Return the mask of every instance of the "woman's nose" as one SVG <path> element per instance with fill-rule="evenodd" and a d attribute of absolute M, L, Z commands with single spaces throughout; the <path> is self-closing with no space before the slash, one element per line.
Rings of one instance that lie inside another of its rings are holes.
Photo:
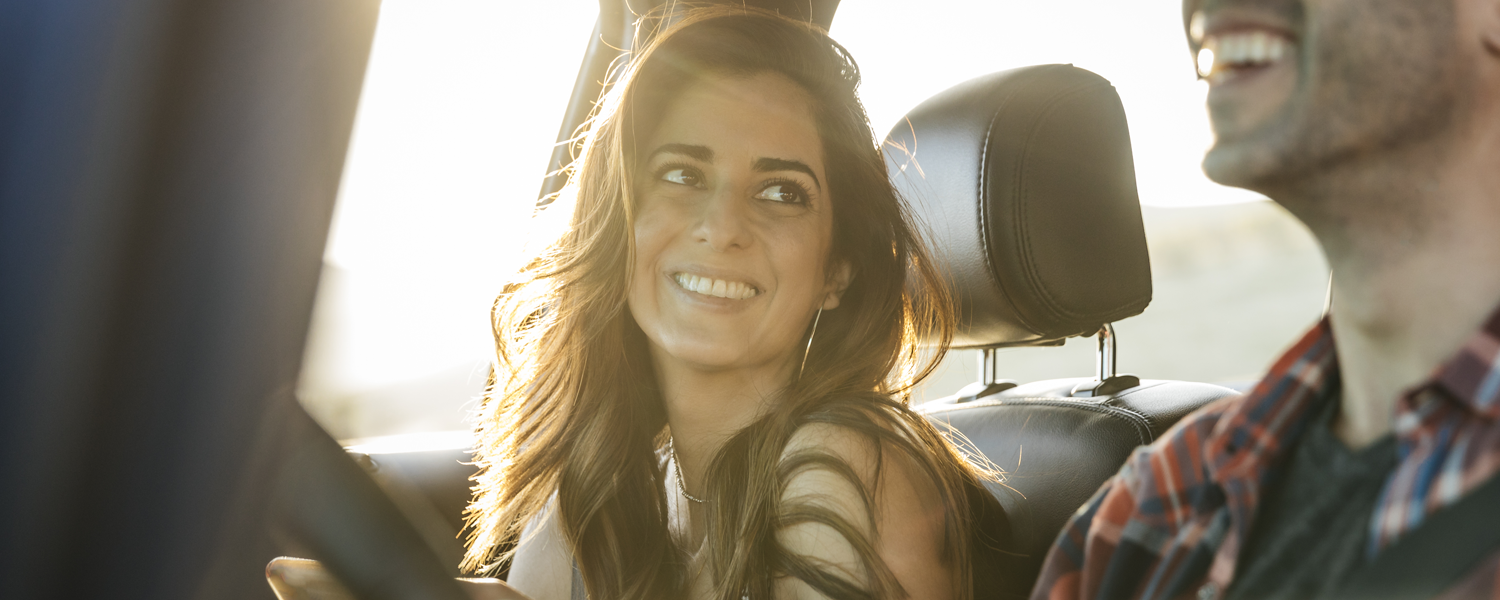
<path fill-rule="evenodd" d="M 714 190 L 701 206 L 700 220 L 694 233 L 696 241 L 708 244 L 713 250 L 721 252 L 733 249 L 748 247 L 752 239 L 747 218 L 745 202 L 731 189 L 726 186 Z"/>

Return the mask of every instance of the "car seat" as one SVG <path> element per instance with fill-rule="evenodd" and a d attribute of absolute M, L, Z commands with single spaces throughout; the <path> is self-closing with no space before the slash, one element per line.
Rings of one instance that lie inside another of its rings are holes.
<path fill-rule="evenodd" d="M 945 398 L 921 405 L 918 410 L 943 428 L 949 427 L 1005 472 L 1004 482 L 990 485 L 1012 522 L 1012 552 L 1022 555 L 1020 572 L 1007 587 L 1010 596 L 1027 596 L 1049 547 L 1069 517 L 1120 467 L 1133 449 L 1154 440 L 1184 415 L 1212 401 L 1236 394 L 1231 389 L 1202 383 L 1145 380 L 1115 372 L 1115 338 L 1110 323 L 1141 313 L 1152 299 L 1151 277 L 1126 118 L 1117 92 L 1105 78 L 1070 65 L 1042 65 L 985 75 L 941 92 L 913 109 L 888 136 L 884 147 L 891 176 L 930 238 L 938 268 L 950 278 L 959 320 L 953 348 L 980 352 L 980 380 Z M 1097 336 L 1098 356 L 1095 376 L 1023 384 L 1001 380 L 996 348 L 1059 345 L 1068 337 Z"/>

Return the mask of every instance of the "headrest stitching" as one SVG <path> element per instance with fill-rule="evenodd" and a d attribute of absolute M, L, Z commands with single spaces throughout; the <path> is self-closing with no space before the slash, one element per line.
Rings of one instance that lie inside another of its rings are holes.
<path fill-rule="evenodd" d="M 1021 229 L 1022 262 L 1027 279 L 1043 299 L 1049 309 L 1068 318 L 1082 320 L 1092 320 L 1093 315 L 1077 313 L 1059 304 L 1054 294 L 1040 277 L 1031 251 L 1029 222 L 1024 217 L 1027 206 L 1031 200 L 1025 189 L 1030 180 L 1033 166 L 1031 159 L 1033 142 L 1040 134 L 1041 128 L 1062 103 L 1077 95 L 1094 90 L 1105 85 L 1097 82 L 1087 82 L 1076 87 L 1056 92 L 1044 101 L 1043 109 L 1033 121 L 1027 136 L 1017 168 L 1020 172 L 1017 181 L 1018 200 L 1016 204 L 1017 217 L 1016 221 Z"/>
<path fill-rule="evenodd" d="M 1079 402 L 1073 399 L 1046 397 L 1019 397 L 990 400 L 983 400 L 951 406 L 935 407 L 922 413 L 928 416 L 942 415 L 973 409 L 1012 406 L 1017 407 L 1042 406 L 1077 409 L 1118 418 L 1132 424 L 1142 444 L 1150 443 L 1154 438 L 1150 429 L 1152 423 L 1140 412 L 1113 405 L 1088 403 Z"/>
<path fill-rule="evenodd" d="M 981 248 L 980 254 L 984 262 L 986 275 L 992 285 L 1012 308 L 1011 313 L 1029 330 L 1039 337 L 1043 335 L 1038 328 L 1029 323 L 1001 281 L 990 252 L 993 243 L 989 231 L 990 217 L 989 173 L 991 140 L 998 118 L 1009 103 L 1019 92 L 1019 85 L 1014 89 L 1008 90 L 1004 98 L 998 102 L 987 124 L 981 148 L 977 194 L 979 217 L 977 221 L 979 228 Z"/>

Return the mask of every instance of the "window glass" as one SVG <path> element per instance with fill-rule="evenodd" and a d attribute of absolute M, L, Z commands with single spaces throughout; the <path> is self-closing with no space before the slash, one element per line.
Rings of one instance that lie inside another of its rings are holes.
<path fill-rule="evenodd" d="M 384 0 L 342 181 L 299 392 L 306 407 L 338 438 L 461 428 L 465 409 L 482 390 L 492 349 L 486 323 L 503 274 L 514 269 L 517 245 L 530 213 L 597 14 L 597 1 L 504 2 L 492 0 Z"/>
<path fill-rule="evenodd" d="M 1036 64 L 1067 63 L 1099 73 L 1116 85 L 1127 114 L 1153 270 L 1154 301 L 1143 315 L 1117 323 L 1119 370 L 1149 378 L 1241 383 L 1253 380 L 1289 344 L 1321 315 L 1328 272 L 1312 238 L 1298 222 L 1256 194 L 1213 184 L 1200 171 L 1201 156 L 1212 140 L 1204 106 L 1208 85 L 1198 81 L 1186 46 L 1178 2 L 1120 2 L 1116 0 L 1058 0 L 1047 2 L 1008 0 L 927 0 L 919 4 L 895 0 L 860 0 L 841 2 L 831 33 L 858 60 L 863 76 L 861 96 L 877 134 L 888 132 L 910 108 L 936 93 L 961 82 L 991 72 Z M 1001 377 L 1023 381 L 1091 375 L 1093 368 L 1094 340 L 1074 338 L 1063 348 L 1010 349 L 999 353 Z M 976 352 L 956 351 L 919 393 L 919 400 L 945 396 L 977 378 Z"/>

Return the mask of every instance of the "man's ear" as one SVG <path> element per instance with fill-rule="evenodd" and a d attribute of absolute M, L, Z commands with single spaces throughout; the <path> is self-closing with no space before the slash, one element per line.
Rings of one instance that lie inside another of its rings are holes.
<path fill-rule="evenodd" d="M 1496 58 L 1500 58 L 1500 0 L 1469 0 L 1475 12 L 1476 22 L 1482 42 L 1490 55 Z"/>
<path fill-rule="evenodd" d="M 824 310 L 831 310 L 839 306 L 842 295 L 852 282 L 852 266 L 846 260 L 839 260 L 834 266 L 825 289 L 825 300 L 821 307 Z"/>

